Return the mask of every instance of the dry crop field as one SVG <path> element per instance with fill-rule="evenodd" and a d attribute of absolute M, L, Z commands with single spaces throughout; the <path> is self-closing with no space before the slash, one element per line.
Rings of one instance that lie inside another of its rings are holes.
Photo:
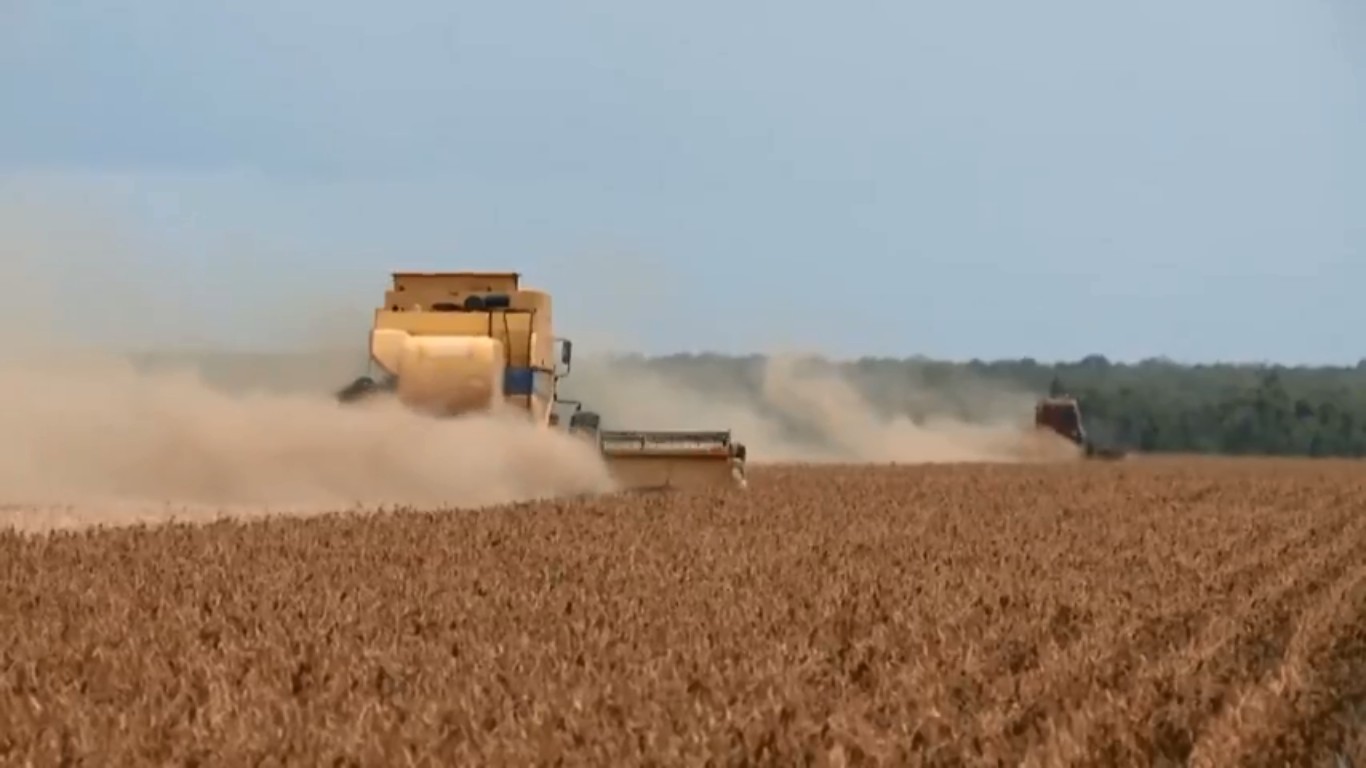
<path fill-rule="evenodd" d="M 756 471 L 750 493 L 547 502 L 474 512 L 415 512 L 0 538 L 0 762 L 46 764 L 83 756 L 104 764 L 650 764 L 1155 765 L 1366 765 L 1366 466 L 1347 462 L 1140 459 L 1131 462 L 1037 466 L 775 467 Z"/>

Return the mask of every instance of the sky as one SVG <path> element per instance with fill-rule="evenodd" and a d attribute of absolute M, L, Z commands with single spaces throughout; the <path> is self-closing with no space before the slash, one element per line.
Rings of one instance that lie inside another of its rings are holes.
<path fill-rule="evenodd" d="M 841 356 L 1075 359 L 1095 352 L 1111 358 L 1355 363 L 1366 350 L 1366 8 L 1357 0 L 1163 0 L 1118 4 L 1073 0 L 925 2 L 555 2 L 411 0 L 380 5 L 356 0 L 131 0 L 5 0 L 0 6 L 0 232 L 10 255 L 136 284 L 144 298 L 174 294 L 195 307 L 187 316 L 165 311 L 153 334 L 254 346 L 295 339 L 289 307 L 362 330 L 393 269 L 514 269 L 554 293 L 560 333 L 588 345 L 652 352 L 806 350 Z"/>

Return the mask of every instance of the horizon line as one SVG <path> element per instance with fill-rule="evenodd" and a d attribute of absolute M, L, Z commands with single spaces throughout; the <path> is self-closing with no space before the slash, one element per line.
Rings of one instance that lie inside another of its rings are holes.
<path fill-rule="evenodd" d="M 650 352 L 626 350 L 595 351 L 580 354 L 577 359 L 628 359 L 650 361 L 709 358 L 732 360 L 747 360 L 789 357 L 840 364 L 854 364 L 871 362 L 912 363 L 964 366 L 1035 365 L 1044 368 L 1087 365 L 1122 368 L 1167 366 L 1189 368 L 1207 367 L 1340 370 L 1366 370 L 1366 356 L 1353 361 L 1291 363 L 1272 359 L 1239 359 L 1187 360 L 1158 355 L 1136 358 L 1114 358 L 1101 353 L 1091 353 L 1078 358 L 1046 358 L 1029 355 L 1014 357 L 937 357 L 919 353 L 843 356 L 822 352 L 730 352 L 699 350 L 683 350 L 667 352 Z M 178 345 L 170 344 L 133 350 L 125 350 L 125 354 L 136 356 L 191 355 L 298 357 L 328 355 L 359 354 L 353 346 L 270 347 L 249 347 L 225 344 Z"/>

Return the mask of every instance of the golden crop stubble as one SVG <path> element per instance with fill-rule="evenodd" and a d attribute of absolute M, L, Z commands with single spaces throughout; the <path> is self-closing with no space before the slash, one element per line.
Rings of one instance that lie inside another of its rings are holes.
<path fill-rule="evenodd" d="M 115 760 L 396 759 L 405 751 L 455 761 L 578 761 L 855 759 L 862 756 L 912 764 L 944 758 L 1095 762 L 1198 758 L 1303 761 L 1348 743 L 1354 703 L 1366 696 L 1361 551 L 1366 548 L 1365 487 L 1355 463 L 1142 460 L 1125 464 L 760 467 L 750 492 L 608 498 L 524 504 L 485 510 L 348 515 L 0 537 L 0 760 L 82 754 Z"/>

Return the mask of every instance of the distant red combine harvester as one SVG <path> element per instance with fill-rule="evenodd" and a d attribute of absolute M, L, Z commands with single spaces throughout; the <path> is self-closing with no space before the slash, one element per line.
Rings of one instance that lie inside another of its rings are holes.
<path fill-rule="evenodd" d="M 1089 439 L 1084 426 L 1080 407 L 1076 398 L 1069 396 L 1055 396 L 1039 400 L 1036 405 L 1034 424 L 1036 429 L 1049 429 L 1081 448 L 1087 458 L 1112 460 L 1124 458 L 1127 453 L 1122 449 L 1098 446 Z"/>

